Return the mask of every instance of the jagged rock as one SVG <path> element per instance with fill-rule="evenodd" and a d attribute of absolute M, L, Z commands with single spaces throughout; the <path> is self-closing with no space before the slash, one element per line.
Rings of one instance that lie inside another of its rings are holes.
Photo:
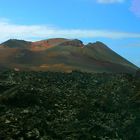
<path fill-rule="evenodd" d="M 29 113 L 29 110 L 26 109 L 21 112 L 25 114 Z"/>
<path fill-rule="evenodd" d="M 9 120 L 5 120 L 6 125 L 7 124 L 11 123 L 11 121 Z"/>
<path fill-rule="evenodd" d="M 26 133 L 27 138 L 39 138 L 40 136 L 40 134 L 39 130 L 35 128 L 34 130 L 33 128 L 33 130 Z"/>
<path fill-rule="evenodd" d="M 24 140 L 24 137 L 20 137 L 19 140 Z"/>

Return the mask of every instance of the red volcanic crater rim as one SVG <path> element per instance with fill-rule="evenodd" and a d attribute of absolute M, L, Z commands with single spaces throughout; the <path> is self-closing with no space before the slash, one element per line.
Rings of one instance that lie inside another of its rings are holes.
<path fill-rule="evenodd" d="M 38 48 L 42 49 L 40 48 L 45 49 L 50 48 L 56 46 L 60 44 L 68 41 L 68 39 L 60 38 L 55 38 L 56 39 L 41 40 L 43 41 L 32 42 L 31 47 L 33 49 L 40 49 Z"/>

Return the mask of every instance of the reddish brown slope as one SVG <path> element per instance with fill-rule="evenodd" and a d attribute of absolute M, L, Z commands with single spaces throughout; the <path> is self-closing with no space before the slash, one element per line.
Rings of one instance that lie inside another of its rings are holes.
<path fill-rule="evenodd" d="M 55 46 L 59 46 L 58 45 L 68 41 L 68 39 L 60 38 L 55 38 L 53 39 L 49 39 L 35 42 L 32 42 L 31 46 L 31 50 L 35 51 L 39 51 L 44 50 Z"/>

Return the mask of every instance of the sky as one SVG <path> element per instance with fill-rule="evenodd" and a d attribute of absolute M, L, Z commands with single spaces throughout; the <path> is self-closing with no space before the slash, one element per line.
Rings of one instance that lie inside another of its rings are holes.
<path fill-rule="evenodd" d="M 20 39 L 33 41 L 40 40 L 57 37 L 74 39 L 76 38 L 82 40 L 84 43 L 100 41 L 104 43 L 112 49 L 133 63 L 140 67 L 140 0 L 0 0 L 0 43 L 5 41 L 9 39 Z"/>

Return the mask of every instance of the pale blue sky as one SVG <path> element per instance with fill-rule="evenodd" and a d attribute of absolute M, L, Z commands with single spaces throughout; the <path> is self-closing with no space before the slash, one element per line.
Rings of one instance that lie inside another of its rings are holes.
<path fill-rule="evenodd" d="M 137 65 L 140 66 L 140 0 L 0 0 L 0 43 L 10 38 L 14 38 L 32 40 L 36 40 L 57 37 L 76 38 L 80 39 L 86 43 L 89 42 L 94 42 L 97 40 L 99 40 L 107 44 L 107 45 L 118 53 Z"/>

